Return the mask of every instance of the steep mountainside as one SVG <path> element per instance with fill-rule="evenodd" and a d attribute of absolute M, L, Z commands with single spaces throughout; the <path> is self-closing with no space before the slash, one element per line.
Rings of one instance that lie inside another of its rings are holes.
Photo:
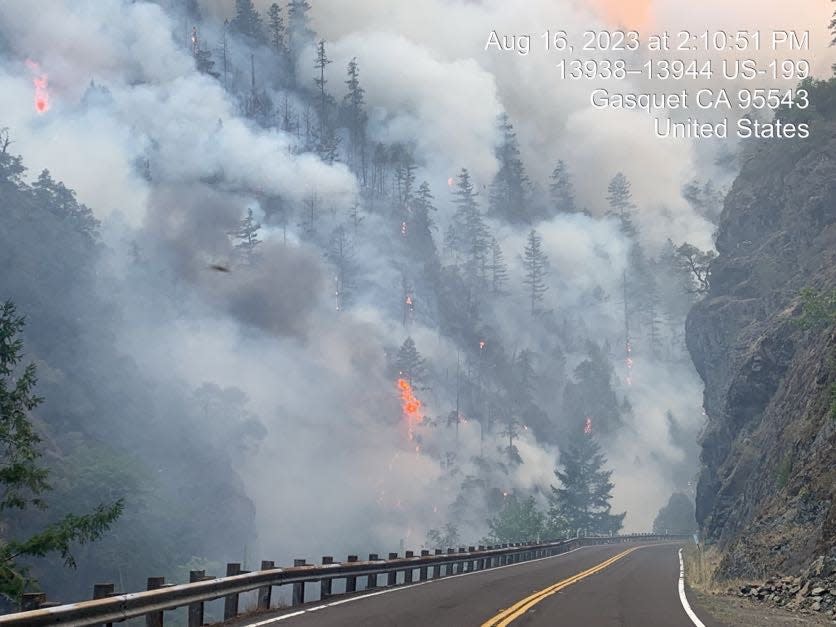
<path fill-rule="evenodd" d="M 741 172 L 726 200 L 717 238 L 718 258 L 713 265 L 710 293 L 692 310 L 687 323 L 687 345 L 705 385 L 705 408 L 709 420 L 702 439 L 702 468 L 697 497 L 697 517 L 707 541 L 717 543 L 724 555 L 720 570 L 725 576 L 764 576 L 778 571 L 793 572 L 819 554 L 836 551 L 836 422 L 833 392 L 836 381 L 836 328 L 829 322 L 808 329 L 799 324 L 802 312 L 800 292 L 807 286 L 819 293 L 836 288 L 836 117 L 833 106 L 836 81 L 817 85 L 813 94 L 818 111 L 805 113 L 814 119 L 813 137 L 805 141 L 764 141 L 750 146 L 744 154 Z"/>

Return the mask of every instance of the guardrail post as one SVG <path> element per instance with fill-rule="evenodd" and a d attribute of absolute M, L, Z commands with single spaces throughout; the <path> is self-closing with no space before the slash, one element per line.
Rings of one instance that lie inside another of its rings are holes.
<path fill-rule="evenodd" d="M 395 586 L 397 583 L 397 571 L 392 571 L 387 574 L 387 586 Z M 388 557 L 389 560 L 394 560 L 398 559 L 398 554 L 389 552 Z"/>
<path fill-rule="evenodd" d="M 428 566 L 421 566 L 419 569 L 419 581 L 426 581 L 428 578 Z M 421 550 L 420 555 L 423 558 L 428 557 L 430 554 L 429 550 Z"/>
<path fill-rule="evenodd" d="M 304 604 L 305 600 L 305 582 L 300 582 L 298 583 L 294 583 L 292 587 L 292 606 L 296 606 Z M 306 559 L 294 559 L 293 567 L 297 567 L 306 566 Z"/>
<path fill-rule="evenodd" d="M 482 571 L 485 567 L 485 559 L 487 558 L 482 557 L 477 560 L 477 569 Z M 479 552 L 480 551 L 485 551 L 487 547 L 480 545 L 478 547 Z"/>
<path fill-rule="evenodd" d="M 258 589 L 257 598 L 257 605 L 258 609 L 269 609 L 271 604 L 272 590 L 272 586 L 268 585 L 269 586 L 264 586 Z M 262 560 L 260 570 L 270 570 L 275 568 L 275 562 L 271 560 Z"/>
<path fill-rule="evenodd" d="M 324 600 L 332 596 L 332 578 L 327 578 L 321 580 L 320 584 L 321 588 L 320 599 Z M 322 565 L 328 565 L 333 564 L 333 556 L 322 556 Z"/>
<path fill-rule="evenodd" d="M 239 595 L 237 594 L 229 594 L 224 597 L 224 619 L 227 620 L 236 617 L 238 613 Z M 234 576 L 241 573 L 241 563 L 227 563 L 226 572 L 226 576 Z"/>
<path fill-rule="evenodd" d="M 371 589 L 377 587 L 377 574 L 372 574 L 367 576 L 367 584 L 366 588 Z M 369 554 L 368 561 L 377 561 L 379 558 L 378 554 Z"/>
<path fill-rule="evenodd" d="M 477 569 L 477 560 L 476 559 L 472 560 L 468 563 L 468 570 L 471 572 Z M 476 548 L 473 546 L 469 546 L 468 548 L 468 552 L 471 553 L 475 552 Z"/>
<path fill-rule="evenodd" d="M 346 576 L 345 591 L 347 593 L 351 593 L 356 592 L 356 583 L 357 577 L 353 575 L 348 575 L 350 576 Z M 358 562 L 358 555 L 349 555 L 347 558 L 347 562 L 349 563 Z"/>
<path fill-rule="evenodd" d="M 93 593 L 93 599 L 100 599 L 107 598 L 113 595 L 114 591 L 114 583 L 101 583 L 99 584 L 94 584 Z M 100 627 L 112 627 L 112 623 L 107 623 Z"/>
<path fill-rule="evenodd" d="M 201 600 L 200 602 L 193 603 L 188 606 L 188 627 L 202 627 L 204 616 L 204 604 Z M 189 582 L 194 583 L 206 579 L 205 570 L 191 570 L 189 574 Z"/>
<path fill-rule="evenodd" d="M 41 592 L 33 592 L 29 593 L 23 593 L 20 606 L 21 611 L 30 611 L 39 609 L 41 604 L 46 602 L 46 594 Z"/>
<path fill-rule="evenodd" d="M 445 567 L 444 576 L 448 576 L 455 573 L 455 562 L 450 562 Z M 448 556 L 453 555 L 456 551 L 452 548 L 448 548 L 447 552 Z"/>
<path fill-rule="evenodd" d="M 146 627 L 163 627 L 163 611 L 159 611 L 155 612 L 152 612 L 146 615 Z M 149 577 L 147 580 L 147 590 L 153 590 L 161 588 L 165 585 L 165 577 Z"/>
<path fill-rule="evenodd" d="M 432 568 L 432 578 L 437 579 L 441 577 L 441 564 L 434 564 Z M 442 555 L 442 549 L 435 549 L 433 553 L 437 556 Z"/>
<path fill-rule="evenodd" d="M 413 573 L 414 569 L 411 567 L 404 570 L 404 583 L 409 584 L 413 582 Z M 414 557 L 414 551 L 405 551 L 405 558 L 409 559 Z"/>
<path fill-rule="evenodd" d="M 464 572 L 466 568 L 467 562 L 465 561 L 460 561 L 455 564 L 456 567 L 455 572 L 460 573 Z M 460 554 L 468 553 L 466 547 L 459 547 L 458 552 Z"/>

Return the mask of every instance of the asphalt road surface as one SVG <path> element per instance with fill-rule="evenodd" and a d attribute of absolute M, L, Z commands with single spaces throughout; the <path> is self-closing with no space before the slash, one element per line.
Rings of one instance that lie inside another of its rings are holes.
<path fill-rule="evenodd" d="M 336 597 L 326 604 L 315 602 L 301 607 L 230 621 L 233 626 L 343 627 L 347 626 L 402 627 L 502 627 L 506 625 L 533 627 L 571 626 L 592 627 L 696 627 L 721 627 L 690 601 L 694 619 L 687 615 L 678 590 L 680 567 L 678 551 L 681 544 L 627 544 L 592 546 L 554 557 L 440 579 L 421 584 L 378 590 L 349 597 Z"/>

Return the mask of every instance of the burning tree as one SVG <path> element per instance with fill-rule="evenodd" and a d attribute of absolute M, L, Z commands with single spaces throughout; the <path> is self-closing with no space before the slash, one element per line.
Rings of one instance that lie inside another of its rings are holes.
<path fill-rule="evenodd" d="M 612 470 L 605 470 L 606 459 L 592 433 L 585 430 L 576 431 L 568 445 L 562 451 L 560 465 L 553 471 L 559 482 L 558 486 L 552 485 L 549 496 L 548 525 L 553 533 L 570 537 L 579 532 L 609 534 L 621 529 L 626 513 L 612 514 L 610 502 L 614 485 L 611 480 Z"/>

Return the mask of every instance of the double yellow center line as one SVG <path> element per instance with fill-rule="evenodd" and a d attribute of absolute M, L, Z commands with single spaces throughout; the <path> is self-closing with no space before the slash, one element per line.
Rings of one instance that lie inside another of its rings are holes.
<path fill-rule="evenodd" d="M 567 587 L 606 568 L 641 547 L 634 547 L 624 551 L 593 567 L 541 590 L 525 598 L 483 623 L 481 627 L 505 627 L 528 611 L 532 607 L 541 601 Z"/>

